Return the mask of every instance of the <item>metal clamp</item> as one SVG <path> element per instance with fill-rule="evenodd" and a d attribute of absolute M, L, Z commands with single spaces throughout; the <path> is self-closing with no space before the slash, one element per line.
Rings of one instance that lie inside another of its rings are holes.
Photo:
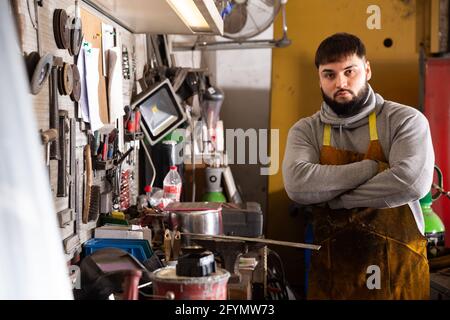
<path fill-rule="evenodd" d="M 443 188 L 436 184 L 432 184 L 432 188 L 436 189 L 437 191 L 437 193 L 439 196 L 435 198 L 437 199 L 440 195 L 443 195 L 449 198 L 450 198 L 450 192 L 443 189 Z M 434 195 L 433 198 L 434 200 Z"/>

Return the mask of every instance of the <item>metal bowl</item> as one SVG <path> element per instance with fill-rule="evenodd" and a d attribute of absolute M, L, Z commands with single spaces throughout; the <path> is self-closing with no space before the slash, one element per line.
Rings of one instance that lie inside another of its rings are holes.
<path fill-rule="evenodd" d="M 223 227 L 222 224 L 222 219 L 221 210 L 206 210 L 202 211 L 180 211 L 175 213 L 178 227 L 181 232 L 186 232 L 204 234 L 213 235 L 217 235 L 222 234 Z"/>
<path fill-rule="evenodd" d="M 223 234 L 222 215 L 221 210 L 205 210 L 201 211 L 179 211 L 175 213 L 175 217 L 177 228 L 182 232 L 202 234 L 209 235 L 218 235 Z M 191 246 L 190 236 L 183 236 L 182 244 L 185 246 Z"/>

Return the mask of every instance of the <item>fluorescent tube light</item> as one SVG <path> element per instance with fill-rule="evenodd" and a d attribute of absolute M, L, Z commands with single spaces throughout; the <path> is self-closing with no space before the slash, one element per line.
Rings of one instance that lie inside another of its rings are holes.
<path fill-rule="evenodd" d="M 177 13 L 184 22 L 184 23 L 190 27 L 193 32 L 207 32 L 212 30 L 209 25 L 196 5 L 193 0 L 166 0 Z"/>

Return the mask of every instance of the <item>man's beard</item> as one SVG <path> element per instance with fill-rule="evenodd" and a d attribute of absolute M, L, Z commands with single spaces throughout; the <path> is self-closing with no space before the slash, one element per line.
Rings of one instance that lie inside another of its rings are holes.
<path fill-rule="evenodd" d="M 353 98 L 349 101 L 344 103 L 340 103 L 326 95 L 321 88 L 323 98 L 324 100 L 336 114 L 340 117 L 350 117 L 359 113 L 364 106 L 364 102 L 368 96 L 369 90 L 369 86 L 367 80 L 364 86 L 356 96 L 351 90 L 347 90 L 343 89 L 335 93 L 335 97 L 339 92 L 345 91 L 351 94 Z"/>

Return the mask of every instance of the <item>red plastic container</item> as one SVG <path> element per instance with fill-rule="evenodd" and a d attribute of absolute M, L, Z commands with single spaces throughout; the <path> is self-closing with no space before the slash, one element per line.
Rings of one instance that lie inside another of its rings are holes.
<path fill-rule="evenodd" d="M 176 300 L 227 300 L 227 283 L 230 276 L 229 272 L 223 269 L 218 268 L 217 271 L 209 276 L 201 277 L 191 277 L 177 276 L 175 267 L 167 267 L 156 270 L 152 273 L 153 287 L 153 294 L 161 296 L 165 296 L 168 291 L 173 292 Z"/>

